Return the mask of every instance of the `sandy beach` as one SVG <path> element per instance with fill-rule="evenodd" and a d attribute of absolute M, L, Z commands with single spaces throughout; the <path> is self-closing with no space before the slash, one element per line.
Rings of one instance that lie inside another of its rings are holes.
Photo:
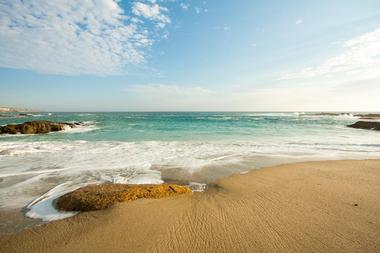
<path fill-rule="evenodd" d="M 0 240 L 1 252 L 380 252 L 380 160 L 344 161 L 330 161 L 297 163 L 256 170 L 243 174 L 234 175 L 220 180 L 209 186 L 207 192 L 186 196 L 155 200 L 148 199 L 119 204 L 106 210 L 84 213 L 71 218 L 50 223 L 11 235 L 3 235 Z"/>
<path fill-rule="evenodd" d="M 73 1 L 51 0 L 0 0 L 0 253 L 121 253 L 162 253 L 341 252 L 380 253 L 380 0 L 343 1 L 281 1 L 101 0 Z"/>

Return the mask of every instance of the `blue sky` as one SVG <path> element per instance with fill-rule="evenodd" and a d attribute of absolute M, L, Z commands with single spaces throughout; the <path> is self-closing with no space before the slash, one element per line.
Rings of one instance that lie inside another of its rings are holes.
<path fill-rule="evenodd" d="M 0 0 L 0 105 L 31 108 L 50 111 L 191 111 L 196 110 L 231 111 L 325 111 L 330 110 L 347 111 L 380 111 L 380 1 L 373 0 L 349 1 L 185 1 L 178 0 L 146 1 L 122 1 L 106 0 L 90 1 L 27 0 L 23 1 Z"/>

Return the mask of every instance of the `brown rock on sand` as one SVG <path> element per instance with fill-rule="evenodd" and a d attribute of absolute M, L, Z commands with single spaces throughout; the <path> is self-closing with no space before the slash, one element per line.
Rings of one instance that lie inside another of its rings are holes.
<path fill-rule="evenodd" d="M 160 198 L 173 196 L 183 194 L 191 194 L 192 192 L 189 187 L 172 184 L 150 185 L 136 185 L 114 184 L 102 184 L 100 185 L 90 185 L 73 191 L 62 196 L 57 200 L 56 205 L 60 210 L 71 211 L 90 211 L 108 208 L 118 202 L 125 202 L 143 198 Z"/>

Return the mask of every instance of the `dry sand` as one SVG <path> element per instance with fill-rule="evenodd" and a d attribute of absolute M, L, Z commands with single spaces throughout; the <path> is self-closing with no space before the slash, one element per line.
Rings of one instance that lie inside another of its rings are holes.
<path fill-rule="evenodd" d="M 340 161 L 310 162 L 285 165 L 256 170 L 243 175 L 235 175 L 220 180 L 206 192 L 190 196 L 156 200 L 140 200 L 133 202 L 119 204 L 107 210 L 83 213 L 75 217 L 51 223 L 15 234 L 0 237 L 0 252 L 7 252 L 380 252 L 380 160 L 366 160 L 362 161 Z"/>

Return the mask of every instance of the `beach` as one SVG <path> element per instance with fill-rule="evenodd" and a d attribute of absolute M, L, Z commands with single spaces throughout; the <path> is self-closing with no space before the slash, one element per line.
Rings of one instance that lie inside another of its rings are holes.
<path fill-rule="evenodd" d="M 344 1 L 239 1 L 107 0 L 70 1 L 48 0 L 0 0 L 0 173 L 0 253 L 153 252 L 159 253 L 344 252 L 380 253 L 380 0 Z"/>
<path fill-rule="evenodd" d="M 205 192 L 184 196 L 156 200 L 148 199 L 118 204 L 106 210 L 83 213 L 73 217 L 49 223 L 11 235 L 2 235 L 0 240 L 1 252 L 380 252 L 380 159 L 354 160 L 307 162 L 288 164 L 235 174 L 211 183 Z"/>

